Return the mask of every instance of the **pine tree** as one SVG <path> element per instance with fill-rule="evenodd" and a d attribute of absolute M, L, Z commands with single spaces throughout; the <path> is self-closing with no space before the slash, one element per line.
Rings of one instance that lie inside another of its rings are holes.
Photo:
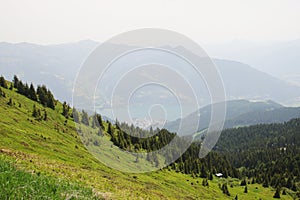
<path fill-rule="evenodd" d="M 48 107 L 54 110 L 55 108 L 55 102 L 54 97 L 49 89 L 48 91 L 47 89 L 47 107 Z"/>
<path fill-rule="evenodd" d="M 247 184 L 244 189 L 244 193 L 248 193 L 248 191 Z"/>
<path fill-rule="evenodd" d="M 34 101 L 37 101 L 37 95 L 34 87 L 32 83 L 31 82 L 30 87 L 28 93 L 29 98 Z"/>
<path fill-rule="evenodd" d="M 103 121 L 101 115 L 97 114 L 97 119 L 100 127 L 103 128 L 104 128 Z"/>
<path fill-rule="evenodd" d="M 208 180 L 207 179 L 203 179 L 202 184 L 202 185 L 206 187 L 207 186 L 209 186 Z"/>
<path fill-rule="evenodd" d="M 286 189 L 283 189 L 282 195 L 288 195 L 286 193 Z"/>
<path fill-rule="evenodd" d="M 203 178 L 207 178 L 207 173 L 206 169 L 204 165 L 202 165 L 201 168 L 201 172 L 200 177 Z"/>
<path fill-rule="evenodd" d="M 40 117 L 38 115 L 38 108 L 37 110 L 35 103 L 33 106 L 32 116 L 36 118 Z"/>
<path fill-rule="evenodd" d="M 246 186 L 246 180 L 244 178 L 241 182 L 240 186 Z"/>
<path fill-rule="evenodd" d="M 14 74 L 13 83 L 14 88 L 18 89 L 19 85 L 19 80 L 17 76 L 15 75 Z"/>
<path fill-rule="evenodd" d="M 225 182 L 222 186 L 222 188 L 221 188 L 223 193 L 227 195 L 228 196 L 230 196 L 230 194 L 226 183 Z"/>
<path fill-rule="evenodd" d="M 78 112 L 74 107 L 73 110 L 73 118 L 76 123 L 79 123 L 79 116 Z"/>
<path fill-rule="evenodd" d="M 274 198 L 280 198 L 280 188 L 277 188 L 275 193 L 273 197 Z"/>
<path fill-rule="evenodd" d="M 297 190 L 296 184 L 294 182 L 291 188 L 291 190 L 292 190 L 296 192 Z"/>
<path fill-rule="evenodd" d="M 25 89 L 24 85 L 22 81 L 19 81 L 17 87 L 17 89 L 18 93 L 24 95 L 25 93 Z"/>
<path fill-rule="evenodd" d="M 7 104 L 10 106 L 14 105 L 13 104 L 12 98 L 9 98 L 9 100 Z"/>
<path fill-rule="evenodd" d="M 37 90 L 37 94 L 39 99 L 39 101 L 42 105 L 47 106 L 47 90 L 45 86 L 44 85 L 42 86 L 38 86 Z"/>
<path fill-rule="evenodd" d="M 268 186 L 269 188 L 269 180 L 267 176 L 266 176 L 263 183 L 263 187 L 267 188 Z"/>
<path fill-rule="evenodd" d="M 5 79 L 2 75 L 0 78 L 0 86 L 7 89 L 8 87 Z"/>
<path fill-rule="evenodd" d="M 23 95 L 29 98 L 30 98 L 29 93 L 29 87 L 27 83 L 25 83 L 24 90 L 24 94 Z"/>
<path fill-rule="evenodd" d="M 286 187 L 290 189 L 292 188 L 293 184 L 293 179 L 290 175 L 287 181 L 286 186 Z"/>
<path fill-rule="evenodd" d="M 44 115 L 43 120 L 46 121 L 47 121 L 48 117 L 47 112 L 48 111 L 44 110 Z"/>
<path fill-rule="evenodd" d="M 83 109 L 82 112 L 82 120 L 81 121 L 84 125 L 89 126 L 89 118 L 87 112 L 86 113 Z"/>
<path fill-rule="evenodd" d="M 115 137 L 113 135 L 112 126 L 111 128 L 111 123 L 108 123 L 108 128 L 107 133 L 113 137 Z"/>
<path fill-rule="evenodd" d="M 70 108 L 68 104 L 65 102 L 63 104 L 63 108 L 62 115 L 67 118 L 69 117 L 69 112 Z"/>

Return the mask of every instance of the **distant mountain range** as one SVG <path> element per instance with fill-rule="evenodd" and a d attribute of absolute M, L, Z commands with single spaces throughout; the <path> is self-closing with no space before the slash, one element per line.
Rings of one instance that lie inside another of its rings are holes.
<path fill-rule="evenodd" d="M 230 128 L 242 126 L 246 126 L 260 124 L 276 123 L 285 122 L 291 119 L 300 117 L 300 107 L 285 107 L 277 103 L 272 101 L 258 102 L 254 102 L 246 100 L 234 100 L 226 102 L 227 109 L 225 121 L 224 128 Z M 198 131 L 205 130 L 209 125 L 211 117 L 211 110 L 212 106 L 209 105 L 202 108 L 198 111 L 191 114 L 184 118 L 184 122 L 189 122 L 189 124 L 185 124 L 187 127 L 182 127 L 189 135 L 189 127 L 193 124 L 199 123 L 199 127 Z M 164 127 L 165 128 L 172 132 L 177 132 L 181 119 L 174 120 L 176 121 L 167 122 Z"/>
<path fill-rule="evenodd" d="M 249 64 L 257 69 L 261 70 L 268 73 L 272 75 L 296 84 L 300 86 L 300 39 L 296 40 L 279 42 L 268 44 L 263 44 L 240 40 L 236 40 L 229 43 L 224 44 L 220 45 L 209 45 L 205 46 L 206 49 L 210 55 L 210 56 L 218 58 L 234 60 Z"/>
<path fill-rule="evenodd" d="M 88 40 L 75 43 L 43 46 L 27 43 L 20 43 L 16 44 L 6 43 L 0 43 L 0 73 L 8 79 L 12 78 L 13 74 L 17 73 L 23 81 L 32 81 L 36 84 L 46 84 L 53 92 L 56 98 L 62 101 L 66 101 L 71 102 L 71 95 L 73 86 L 73 82 L 81 65 L 88 56 L 99 43 Z M 285 105 L 300 105 L 300 87 L 292 85 L 289 83 L 257 70 L 243 63 L 230 60 L 213 59 L 213 60 L 218 67 L 224 83 L 227 97 L 227 100 L 239 99 L 262 100 L 271 99 Z M 209 97 L 205 93 L 203 104 L 208 104 Z M 199 84 L 197 90 L 201 91 L 205 89 L 205 85 Z"/>

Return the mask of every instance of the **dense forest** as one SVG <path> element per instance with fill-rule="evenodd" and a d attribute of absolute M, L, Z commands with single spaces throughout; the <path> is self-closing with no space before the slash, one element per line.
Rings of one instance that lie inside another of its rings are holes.
<path fill-rule="evenodd" d="M 215 147 L 215 151 L 225 155 L 228 159 L 236 168 L 240 169 L 241 175 L 252 179 L 252 182 L 262 183 L 266 187 L 271 186 L 276 188 L 279 187 L 285 187 L 297 191 L 297 185 L 296 183 L 300 181 L 300 170 L 300 119 L 294 119 L 282 124 L 256 125 L 248 127 L 224 130 L 219 139 L 218 143 Z"/>

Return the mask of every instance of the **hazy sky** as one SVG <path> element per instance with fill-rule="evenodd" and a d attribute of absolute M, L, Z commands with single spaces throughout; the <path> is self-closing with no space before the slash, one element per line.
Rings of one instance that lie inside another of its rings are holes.
<path fill-rule="evenodd" d="M 195 0 L 109 0 L 105 1 L 99 0 L 71 0 L 67 1 L 61 0 L 0 0 L 0 41 L 15 42 L 31 42 L 45 44 L 54 43 L 71 42 L 86 39 L 91 39 L 99 41 L 104 41 L 112 36 L 128 30 L 147 27 L 164 28 L 180 32 L 201 43 L 216 43 L 230 41 L 236 39 L 242 39 L 254 41 L 277 40 L 290 40 L 300 38 L 300 0 L 294 0 L 209 0 L 205 1 Z"/>

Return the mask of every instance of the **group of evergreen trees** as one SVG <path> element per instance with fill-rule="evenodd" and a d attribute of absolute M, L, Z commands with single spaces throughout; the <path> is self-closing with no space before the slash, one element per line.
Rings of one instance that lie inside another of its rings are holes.
<path fill-rule="evenodd" d="M 32 83 L 31 83 L 29 87 L 27 83 L 24 84 L 21 80 L 20 81 L 16 75 L 15 75 L 13 79 L 13 87 L 18 90 L 16 91 L 19 93 L 34 101 L 41 103 L 43 106 L 48 107 L 52 109 L 55 109 L 55 106 L 56 102 L 52 93 L 45 85 L 39 86 L 38 86 L 36 91 Z"/>
<path fill-rule="evenodd" d="M 32 114 L 33 117 L 35 117 L 35 119 L 40 120 L 38 121 L 43 120 L 45 120 L 45 122 L 48 118 L 47 112 L 44 108 L 43 113 L 42 112 L 39 108 L 38 109 L 34 103 Z"/>
<path fill-rule="evenodd" d="M 181 153 L 181 147 L 186 146 L 186 141 L 184 137 L 178 137 L 175 133 L 171 133 L 164 129 L 161 130 L 157 129 L 154 132 L 151 128 L 150 131 L 140 129 L 132 125 L 130 126 L 124 123 L 120 124 L 117 121 L 114 126 L 110 123 L 108 123 L 108 128 L 107 132 L 111 137 L 111 141 L 117 146 L 124 150 L 137 152 L 141 151 L 144 152 L 148 152 L 147 160 L 151 162 L 156 166 L 160 166 L 159 160 L 154 151 L 161 149 L 167 145 L 170 147 L 170 141 L 174 142 L 170 149 L 164 153 L 165 163 L 176 160 L 168 167 L 178 172 L 180 172 L 212 180 L 215 173 L 222 172 L 225 177 L 240 177 L 239 171 L 232 166 L 225 156 L 223 156 L 214 152 L 209 153 L 205 158 L 199 158 L 199 151 L 202 143 L 196 142 L 192 143 L 186 151 L 177 159 L 176 159 Z M 127 134 L 128 131 L 132 134 Z"/>
<path fill-rule="evenodd" d="M 244 167 L 241 172 L 242 176 L 247 177 L 252 179 L 251 183 L 257 183 L 261 184 L 265 187 L 271 186 L 275 188 L 280 188 L 285 187 L 297 192 L 297 184 L 300 180 L 300 119 L 294 119 L 290 121 L 282 124 L 256 125 L 248 127 L 224 130 L 215 148 L 216 151 L 226 156 L 230 162 L 237 168 Z"/>

